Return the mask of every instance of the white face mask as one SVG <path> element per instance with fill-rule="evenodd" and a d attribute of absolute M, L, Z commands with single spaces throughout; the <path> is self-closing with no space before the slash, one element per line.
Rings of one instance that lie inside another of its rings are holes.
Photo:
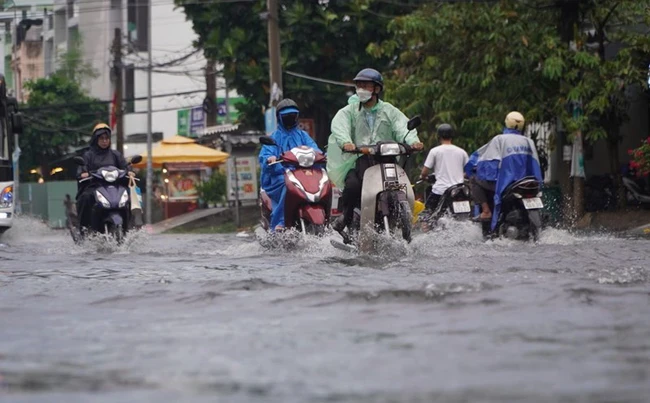
<path fill-rule="evenodd" d="M 364 103 L 370 100 L 373 94 L 373 92 L 372 91 L 360 88 L 356 88 L 356 93 L 361 103 Z"/>

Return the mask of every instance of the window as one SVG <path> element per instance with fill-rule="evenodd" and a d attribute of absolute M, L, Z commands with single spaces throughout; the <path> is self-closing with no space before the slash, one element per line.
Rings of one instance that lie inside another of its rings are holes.
<path fill-rule="evenodd" d="M 75 10 L 74 3 L 75 2 L 71 1 L 67 3 L 67 13 L 68 19 L 70 19 L 74 18 L 75 14 Z"/>
<path fill-rule="evenodd" d="M 135 72 L 134 65 L 128 65 L 124 67 L 124 86 L 123 99 L 125 100 L 124 105 L 124 109 L 125 113 L 133 113 L 135 110 L 134 106 L 136 102 L 132 100 L 135 98 L 135 78 L 134 80 Z"/>
<path fill-rule="evenodd" d="M 149 0 L 127 0 L 127 21 L 128 37 L 135 51 L 148 51 L 148 35 L 149 13 Z"/>

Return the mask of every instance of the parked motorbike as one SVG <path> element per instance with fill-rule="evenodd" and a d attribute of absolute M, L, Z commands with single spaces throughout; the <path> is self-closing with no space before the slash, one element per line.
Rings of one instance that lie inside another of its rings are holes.
<path fill-rule="evenodd" d="M 79 180 L 79 186 L 86 186 L 93 182 L 97 184 L 95 192 L 95 203 L 92 210 L 91 230 L 96 233 L 101 233 L 113 237 L 119 244 L 123 241 L 126 234 L 131 228 L 131 203 L 128 185 L 128 171 L 120 169 L 114 166 L 105 166 L 89 173 L 88 177 Z M 131 158 L 129 164 L 137 164 L 142 160 L 142 156 L 136 155 Z M 83 158 L 78 156 L 73 159 L 77 165 L 84 166 L 85 162 Z M 86 234 L 72 234 L 75 242 L 82 240 Z"/>
<path fill-rule="evenodd" d="M 352 229 L 344 233 L 344 245 L 355 244 L 361 252 L 371 252 L 375 250 L 375 235 L 381 233 L 399 236 L 408 242 L 411 242 L 412 220 L 412 213 L 415 199 L 413 190 L 409 179 L 403 167 L 408 157 L 415 152 L 408 144 L 392 141 L 383 141 L 373 145 L 360 145 L 354 150 L 348 152 L 367 155 L 370 159 L 370 166 L 364 174 L 361 196 L 361 209 L 355 209 L 354 219 L 351 225 Z M 420 116 L 410 119 L 407 125 L 409 132 L 421 124 Z M 333 245 L 342 249 L 349 249 L 336 241 L 332 240 Z M 404 161 L 400 167 L 400 157 Z"/>
<path fill-rule="evenodd" d="M 280 158 L 271 164 L 281 163 L 285 168 L 284 175 L 286 187 L 285 210 L 285 227 L 297 229 L 300 233 L 320 236 L 324 234 L 329 219 L 332 196 L 332 186 L 324 166 L 326 162 L 325 155 L 307 146 L 293 148 L 283 153 Z M 270 229 L 272 202 L 269 196 L 262 190 L 260 194 L 261 219 L 260 224 L 267 233 Z M 260 143 L 267 145 L 278 145 L 271 137 L 261 136 Z"/>
<path fill-rule="evenodd" d="M 471 206 L 470 189 L 466 182 L 450 186 L 441 196 L 436 206 L 430 206 L 420 213 L 417 220 L 422 224 L 422 230 L 426 231 L 437 226 L 439 219 L 446 214 L 450 215 L 454 220 L 468 220 L 471 216 Z M 436 180 L 434 174 L 430 174 L 426 179 L 416 182 L 416 185 L 425 181 L 433 185 Z M 429 186 L 425 193 L 425 200 L 427 200 L 431 193 L 431 186 Z"/>
<path fill-rule="evenodd" d="M 624 176 L 622 179 L 622 183 L 626 190 L 626 196 L 627 200 L 630 204 L 634 203 L 646 208 L 650 207 L 650 194 L 641 187 L 633 178 Z"/>
<path fill-rule="evenodd" d="M 537 242 L 542 224 L 541 215 L 541 211 L 543 207 L 541 187 L 540 183 L 535 177 L 529 176 L 512 183 L 503 191 L 501 199 L 501 208 L 495 229 L 491 232 L 491 222 L 481 222 L 484 237 L 489 237 L 494 236 L 505 237 L 512 239 L 531 239 Z M 490 201 L 490 208 L 494 211 L 493 201 Z"/>

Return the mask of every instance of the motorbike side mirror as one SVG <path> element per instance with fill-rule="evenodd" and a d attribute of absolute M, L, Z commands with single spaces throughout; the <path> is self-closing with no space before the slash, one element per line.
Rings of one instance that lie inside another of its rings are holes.
<path fill-rule="evenodd" d="M 73 159 L 73 162 L 78 165 L 83 166 L 87 165 L 83 157 L 79 156 L 75 156 Z"/>
<path fill-rule="evenodd" d="M 137 164 L 141 162 L 142 160 L 142 156 L 138 155 L 135 155 L 130 158 L 130 163 L 133 164 Z"/>
<path fill-rule="evenodd" d="M 416 115 L 408 121 L 407 126 L 407 128 L 409 131 L 414 129 L 420 126 L 422 122 L 421 117 L 418 115 Z"/>
<path fill-rule="evenodd" d="M 265 144 L 263 145 L 277 146 L 277 144 L 275 141 L 275 140 L 268 136 L 261 136 L 259 139 L 260 143 Z"/>

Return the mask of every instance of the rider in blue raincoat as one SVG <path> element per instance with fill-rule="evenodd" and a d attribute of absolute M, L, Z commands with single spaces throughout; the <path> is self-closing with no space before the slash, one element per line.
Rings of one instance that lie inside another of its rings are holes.
<path fill-rule="evenodd" d="M 284 204 L 286 193 L 284 174 L 286 168 L 280 163 L 269 165 L 280 158 L 281 154 L 295 147 L 305 146 L 313 148 L 318 152 L 322 152 L 308 133 L 298 128 L 299 108 L 293 100 L 286 98 L 279 102 L 276 107 L 277 129 L 271 136 L 277 145 L 263 145 L 259 155 L 259 161 L 261 168 L 261 186 L 272 201 L 272 208 L 270 228 L 272 232 L 284 229 Z"/>
<path fill-rule="evenodd" d="M 481 205 L 481 212 L 478 218 L 481 221 L 491 221 L 491 230 L 495 229 L 500 211 L 501 203 L 501 195 L 508 185 L 527 176 L 533 176 L 541 183 L 542 177 L 538 154 L 534 142 L 522 134 L 525 121 L 521 113 L 514 111 L 506 115 L 504 132 L 494 137 L 486 144 L 473 153 L 465 166 L 465 172 L 470 179 L 472 195 L 476 203 Z M 491 211 L 488 202 L 491 196 L 494 201 L 494 211 Z"/>

